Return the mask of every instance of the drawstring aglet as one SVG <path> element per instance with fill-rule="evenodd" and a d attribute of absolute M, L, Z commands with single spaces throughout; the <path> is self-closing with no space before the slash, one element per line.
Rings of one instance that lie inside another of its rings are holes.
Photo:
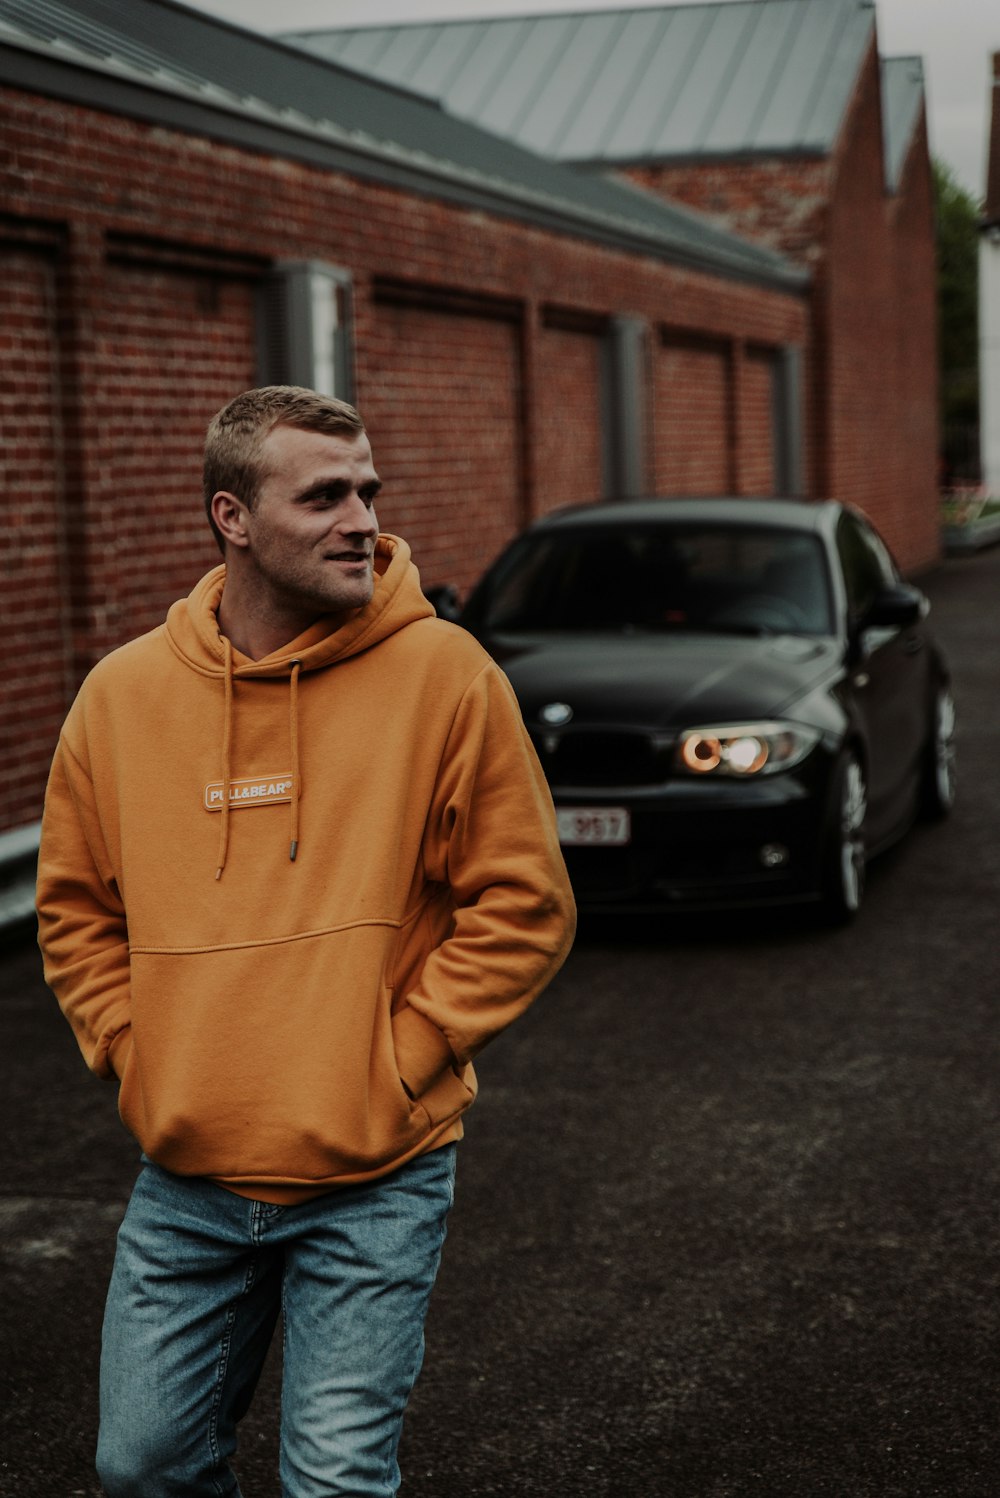
<path fill-rule="evenodd" d="M 221 866 L 217 870 L 215 877 L 216 881 L 220 880 L 222 875 L 223 870 Z"/>
<path fill-rule="evenodd" d="M 295 861 L 297 856 L 298 842 L 297 840 L 293 840 L 290 845 L 290 851 L 289 855 L 290 861 Z"/>

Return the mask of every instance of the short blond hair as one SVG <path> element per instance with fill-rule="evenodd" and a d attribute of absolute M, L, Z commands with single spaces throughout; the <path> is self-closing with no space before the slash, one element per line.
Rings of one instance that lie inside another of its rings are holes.
<path fill-rule="evenodd" d="M 359 436 L 365 432 L 363 421 L 353 405 L 304 387 L 274 385 L 249 390 L 234 398 L 212 418 L 206 433 L 203 472 L 204 501 L 210 525 L 220 550 L 224 551 L 224 542 L 211 514 L 212 499 L 219 490 L 233 493 L 253 511 L 264 475 L 263 444 L 273 428 L 282 425 L 338 436 Z"/>

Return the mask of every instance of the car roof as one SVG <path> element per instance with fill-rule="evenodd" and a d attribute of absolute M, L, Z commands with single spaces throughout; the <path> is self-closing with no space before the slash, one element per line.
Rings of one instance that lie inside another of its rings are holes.
<path fill-rule="evenodd" d="M 579 504 L 555 510 L 531 525 L 531 532 L 568 528 L 576 529 L 648 522 L 700 523 L 773 527 L 830 535 L 845 507 L 835 500 L 807 501 L 794 499 L 717 497 L 678 498 L 651 497 Z"/>

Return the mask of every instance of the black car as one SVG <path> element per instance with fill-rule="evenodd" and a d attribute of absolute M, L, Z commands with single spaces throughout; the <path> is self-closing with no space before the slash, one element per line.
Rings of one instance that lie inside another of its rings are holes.
<path fill-rule="evenodd" d="M 517 538 L 486 573 L 459 616 L 508 673 L 552 791 L 566 859 L 581 908 L 647 910 L 816 898 L 834 920 L 850 919 L 862 900 L 866 861 L 904 833 L 919 808 L 942 816 L 954 802 L 954 706 L 947 663 L 927 627 L 928 601 L 904 581 L 883 542 L 861 512 L 838 502 L 732 499 L 649 499 L 581 506 L 553 513 Z"/>

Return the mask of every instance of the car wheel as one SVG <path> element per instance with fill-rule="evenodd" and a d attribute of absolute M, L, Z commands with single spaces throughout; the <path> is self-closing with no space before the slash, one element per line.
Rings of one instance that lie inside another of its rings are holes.
<path fill-rule="evenodd" d="M 822 896 L 824 913 L 832 923 L 842 924 L 852 920 L 860 908 L 864 894 L 866 867 L 865 826 L 867 811 L 867 790 L 864 770 L 854 752 L 846 752 L 839 761 L 833 777 L 833 790 L 825 856 Z"/>
<path fill-rule="evenodd" d="M 928 738 L 922 794 L 923 809 L 928 816 L 938 818 L 946 816 L 954 805 L 956 793 L 956 767 L 955 744 L 956 712 L 954 700 L 948 684 L 940 683 L 935 692 Z"/>

